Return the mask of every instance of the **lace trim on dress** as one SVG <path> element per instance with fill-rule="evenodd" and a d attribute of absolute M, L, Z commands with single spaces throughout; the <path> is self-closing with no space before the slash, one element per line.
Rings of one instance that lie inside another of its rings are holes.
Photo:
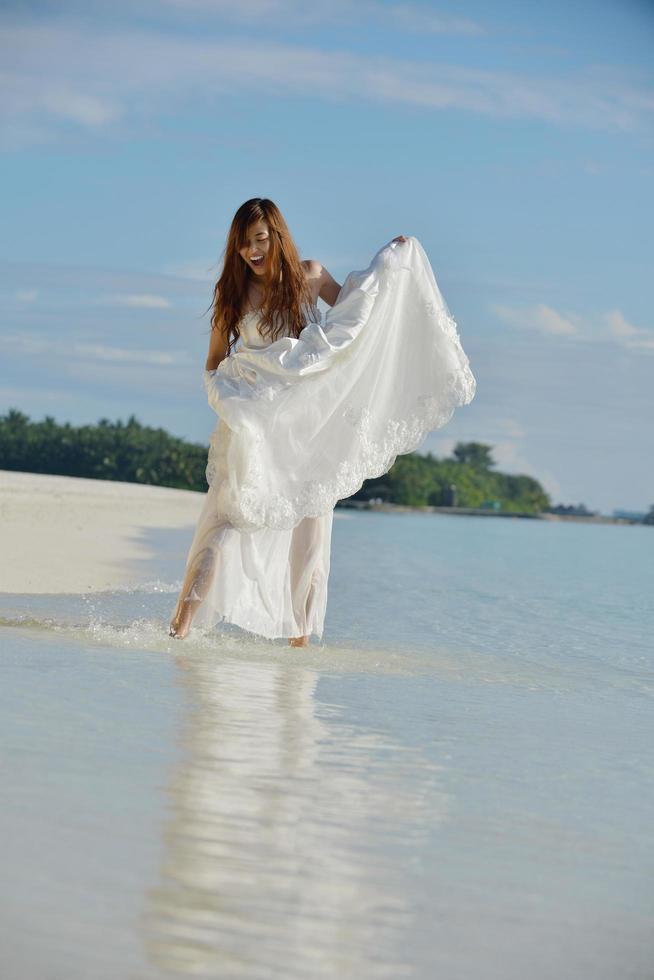
<path fill-rule="evenodd" d="M 460 343 L 455 320 L 429 303 L 425 309 L 436 318 L 461 355 L 459 370 L 447 373 L 447 389 L 434 396 L 419 396 L 414 403 L 414 412 L 407 417 L 388 420 L 382 438 L 375 440 L 370 436 L 371 414 L 368 408 L 355 413 L 347 407 L 342 416 L 353 426 L 359 437 L 359 455 L 356 462 L 343 460 L 333 481 L 306 481 L 293 496 L 274 495 L 261 500 L 258 488 L 264 470 L 257 466 L 258 453 L 251 453 L 248 480 L 242 484 L 239 512 L 230 514 L 237 525 L 245 518 L 248 524 L 283 529 L 294 527 L 303 517 L 317 517 L 333 509 L 337 502 L 356 493 L 366 480 L 382 476 L 392 467 L 398 455 L 409 453 L 417 449 L 428 433 L 447 424 L 457 407 L 469 403 L 475 395 L 476 382 Z M 226 453 L 230 429 L 220 420 L 210 439 L 206 476 L 209 485 L 218 484 L 225 474 Z"/>

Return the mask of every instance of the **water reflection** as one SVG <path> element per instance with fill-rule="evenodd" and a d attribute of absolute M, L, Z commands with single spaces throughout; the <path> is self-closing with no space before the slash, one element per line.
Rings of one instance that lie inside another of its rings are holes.
<path fill-rule="evenodd" d="M 396 744 L 384 734 L 347 722 L 343 708 L 315 698 L 320 674 L 304 666 L 221 660 L 204 655 L 178 659 L 191 706 L 184 734 L 184 758 L 170 781 L 171 811 L 165 833 L 165 853 L 160 884 L 148 897 L 145 931 L 148 956 L 159 968 L 183 975 L 220 977 L 377 978 L 411 976 L 405 947 L 413 913 L 412 896 L 427 835 L 446 814 L 446 799 L 438 789 L 438 770 L 414 749 Z"/>

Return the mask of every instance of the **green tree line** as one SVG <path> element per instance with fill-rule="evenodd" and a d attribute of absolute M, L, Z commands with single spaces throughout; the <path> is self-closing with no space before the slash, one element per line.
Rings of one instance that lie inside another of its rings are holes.
<path fill-rule="evenodd" d="M 163 429 L 141 425 L 133 414 L 126 422 L 101 419 L 96 425 L 73 426 L 69 423 L 59 424 L 50 415 L 37 422 L 15 408 L 0 418 L 0 469 L 53 474 L 141 483 L 202 491 L 207 491 L 206 477 L 207 447 L 172 436 Z M 490 446 L 477 442 L 457 443 L 450 458 L 438 459 L 432 453 L 400 455 L 390 470 L 383 477 L 366 481 L 353 498 L 360 500 L 378 499 L 408 506 L 437 505 L 475 508 L 492 506 L 503 511 L 533 513 L 547 510 L 551 500 L 538 481 L 529 476 L 504 474 L 495 470 Z"/>
<path fill-rule="evenodd" d="M 101 419 L 96 425 L 73 426 L 69 423 L 59 424 L 49 415 L 42 421 L 31 421 L 28 416 L 12 408 L 7 415 L 0 416 L 0 465 L 1 469 L 140 483 L 203 491 L 208 490 L 204 473 L 207 459 L 207 447 L 174 437 L 161 428 L 142 426 L 132 414 L 126 422 Z"/>
<path fill-rule="evenodd" d="M 382 477 L 367 481 L 354 498 L 368 500 L 376 498 L 410 506 L 455 506 L 467 508 L 492 508 L 506 512 L 537 513 L 547 510 L 551 505 L 550 497 L 537 480 L 527 475 L 504 474 L 493 469 L 492 447 L 480 442 L 457 443 L 450 458 L 438 459 L 431 452 L 424 455 L 413 453 L 399 456 L 391 469 Z"/>

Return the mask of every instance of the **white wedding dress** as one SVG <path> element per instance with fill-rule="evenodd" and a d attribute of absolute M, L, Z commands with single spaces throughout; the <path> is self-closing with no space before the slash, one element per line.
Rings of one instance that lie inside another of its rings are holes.
<path fill-rule="evenodd" d="M 188 593 L 179 599 L 202 599 L 192 623 L 210 628 L 223 620 L 268 638 L 322 635 L 327 598 L 333 509 L 337 501 L 355 493 L 365 480 L 387 473 L 398 455 L 417 449 L 428 432 L 446 425 L 456 407 L 470 403 L 477 384 L 424 250 L 415 237 L 382 246 L 365 270 L 350 272 L 322 324 L 317 306 L 307 307 L 307 322 L 299 337 L 282 336 L 272 342 L 259 331 L 257 312 L 242 317 L 238 343 L 216 370 L 203 372 L 209 403 L 220 418 L 211 436 L 207 469 L 208 493 L 186 561 Z"/>

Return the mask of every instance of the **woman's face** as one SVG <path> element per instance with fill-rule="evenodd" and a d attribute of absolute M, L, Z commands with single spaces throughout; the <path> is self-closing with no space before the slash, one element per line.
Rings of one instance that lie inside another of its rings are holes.
<path fill-rule="evenodd" d="M 247 230 L 246 243 L 238 252 L 256 276 L 264 277 L 269 247 L 269 232 L 267 223 L 263 220 L 259 220 L 251 225 Z"/>

